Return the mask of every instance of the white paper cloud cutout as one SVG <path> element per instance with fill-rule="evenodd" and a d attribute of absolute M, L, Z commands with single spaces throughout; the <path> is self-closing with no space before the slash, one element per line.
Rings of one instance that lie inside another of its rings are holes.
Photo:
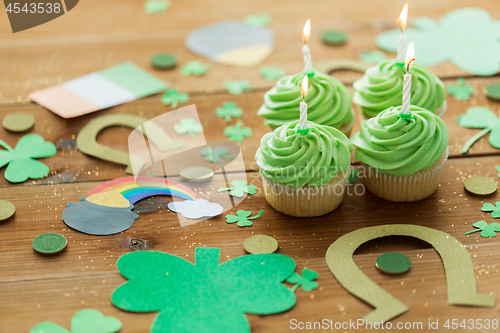
<path fill-rule="evenodd" d="M 198 219 L 204 217 L 212 217 L 220 214 L 223 212 L 223 208 L 220 204 L 212 203 L 204 199 L 199 199 L 197 200 L 187 200 L 180 202 L 172 202 L 168 203 L 168 207 L 170 210 L 181 214 L 185 217 L 189 219 Z"/>

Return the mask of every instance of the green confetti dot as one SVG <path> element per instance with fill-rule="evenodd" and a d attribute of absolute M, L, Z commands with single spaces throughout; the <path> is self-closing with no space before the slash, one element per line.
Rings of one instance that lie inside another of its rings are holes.
<path fill-rule="evenodd" d="M 324 31 L 322 34 L 322 40 L 325 44 L 334 45 L 340 45 L 345 43 L 347 39 L 347 35 L 342 31 L 336 30 L 327 30 L 329 31 Z"/>
<path fill-rule="evenodd" d="M 33 249 L 38 252 L 44 254 L 54 254 L 59 252 L 63 250 L 67 245 L 67 241 L 65 237 L 59 234 L 55 233 L 46 233 L 38 236 L 33 240 L 32 245 Z"/>
<path fill-rule="evenodd" d="M 488 177 L 482 176 L 476 176 L 468 178 L 464 183 L 464 186 L 466 190 L 474 194 L 479 195 L 488 195 L 492 194 L 497 190 L 498 186 L 496 182 L 492 179 Z"/>
<path fill-rule="evenodd" d="M 411 260 L 405 255 L 400 253 L 394 252 L 390 252 L 380 255 L 376 260 L 376 267 L 381 271 L 388 274 L 401 274 L 407 272 L 411 267 Z"/>
<path fill-rule="evenodd" d="M 3 121 L 3 127 L 8 130 L 12 132 L 23 132 L 28 130 L 33 127 L 35 122 L 35 118 L 31 114 L 22 112 L 17 112 L 6 115 Z"/>
<path fill-rule="evenodd" d="M 11 202 L 4 200 L 0 200 L 0 221 L 5 220 L 11 217 L 15 212 L 15 207 Z"/>
<path fill-rule="evenodd" d="M 484 88 L 485 92 L 485 93 L 488 97 L 496 100 L 500 100 L 500 84 L 492 84 L 490 85 L 489 85 Z"/>
<path fill-rule="evenodd" d="M 175 67 L 177 63 L 177 59 L 176 55 L 169 53 L 159 53 L 154 55 L 151 59 L 151 64 L 154 68 L 161 69 L 167 69 Z"/>

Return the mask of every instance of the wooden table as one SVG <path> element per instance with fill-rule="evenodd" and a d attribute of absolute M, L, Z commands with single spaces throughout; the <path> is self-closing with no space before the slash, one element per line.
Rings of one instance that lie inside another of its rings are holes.
<path fill-rule="evenodd" d="M 0 176 L 0 199 L 9 200 L 16 206 L 15 217 L 0 223 L 0 332 L 27 332 L 38 322 L 52 321 L 68 329 L 73 314 L 79 309 L 94 308 L 123 321 L 123 333 L 148 332 L 155 313 L 145 314 L 129 313 L 117 309 L 110 302 L 110 293 L 125 281 L 116 268 L 116 259 L 128 252 L 131 238 L 146 239 L 153 250 L 166 252 L 192 260 L 196 247 L 220 247 L 222 261 L 244 255 L 242 242 L 253 234 L 267 234 L 279 241 L 279 252 L 294 258 L 299 272 L 305 267 L 319 272 L 319 288 L 309 293 L 297 289 L 297 303 L 292 310 L 272 316 L 247 315 L 253 332 L 290 332 L 290 319 L 306 322 L 326 319 L 339 322 L 359 319 L 373 309 L 344 290 L 327 269 L 325 251 L 338 237 L 359 228 L 394 223 L 409 223 L 435 228 L 453 235 L 467 248 L 474 266 L 478 292 L 497 296 L 496 308 L 476 308 L 447 305 L 443 264 L 437 252 L 427 244 L 412 238 L 394 237 L 368 242 L 356 251 L 354 260 L 370 278 L 408 306 L 410 310 L 392 322 L 424 322 L 439 320 L 441 329 L 447 319 L 500 319 L 500 256 L 500 238 L 481 238 L 478 233 L 464 235 L 477 220 L 495 221 L 480 210 L 482 203 L 500 200 L 499 192 L 487 197 L 478 197 L 464 191 L 463 182 L 468 176 L 483 175 L 497 179 L 495 166 L 500 164 L 500 151 L 491 147 L 484 136 L 465 156 L 458 151 L 477 130 L 459 128 L 456 117 L 472 105 L 484 105 L 499 114 L 500 104 L 486 98 L 482 92 L 483 86 L 500 80 L 499 76 L 484 78 L 473 77 L 447 63 L 431 69 L 448 85 L 455 84 L 457 77 L 464 76 L 475 92 L 471 100 L 459 102 L 447 95 L 448 111 L 444 119 L 450 131 L 450 158 L 446 165 L 440 186 L 434 195 L 420 202 L 400 204 L 383 201 L 367 192 L 362 196 L 347 196 L 336 211 L 320 218 L 302 219 L 289 217 L 276 212 L 267 203 L 262 193 L 249 197 L 234 210 L 266 211 L 251 227 L 243 228 L 225 223 L 224 215 L 186 227 L 180 227 L 175 214 L 166 210 L 143 215 L 125 232 L 110 236 L 91 236 L 69 229 L 60 218 L 67 202 L 77 202 L 86 191 L 107 180 L 125 176 L 124 167 L 59 147 L 56 156 L 42 160 L 52 169 L 49 178 L 12 185 Z M 127 60 L 133 61 L 191 96 L 189 104 L 195 104 L 202 119 L 207 141 L 227 141 L 223 134 L 224 120 L 213 117 L 215 108 L 225 101 L 235 101 L 246 110 L 241 120 L 254 129 L 254 135 L 241 144 L 246 170 L 237 171 L 261 188 L 260 178 L 253 157 L 263 134 L 269 131 L 256 114 L 264 93 L 275 84 L 259 77 L 257 68 L 239 68 L 217 65 L 204 77 L 182 77 L 178 70 L 158 71 L 149 67 L 149 56 L 160 51 L 176 52 L 181 64 L 199 57 L 188 52 L 183 43 L 186 35 L 197 27 L 224 19 L 240 19 L 264 10 L 273 15 L 276 50 L 263 64 L 277 63 L 291 74 L 303 69 L 300 32 L 307 17 L 313 22 L 313 36 L 310 42 L 314 62 L 335 58 L 358 58 L 358 51 L 375 49 L 374 38 L 379 32 L 395 27 L 395 20 L 404 1 L 371 1 L 355 2 L 262 0 L 240 1 L 217 0 L 209 3 L 191 0 L 173 1 L 172 7 L 164 15 L 147 15 L 142 12 L 143 1 L 88 0 L 81 2 L 69 13 L 51 22 L 24 32 L 11 34 L 5 12 L 0 13 L 0 118 L 11 112 L 23 111 L 35 115 L 36 123 L 29 133 L 37 133 L 53 143 L 74 138 L 88 121 L 103 114 L 128 113 L 152 118 L 172 109 L 160 103 L 160 94 L 77 118 L 66 120 L 27 100 L 28 93 Z M 410 3 L 410 17 L 426 15 L 436 18 L 455 8 L 473 6 L 484 8 L 496 19 L 500 19 L 499 0 L 426 1 Z M 384 275 L 375 268 L 374 262 L 378 255 L 391 250 L 402 252 L 411 258 L 414 266 L 408 274 L 397 276 Z M 31 243 L 35 236 L 46 232 L 56 232 L 64 235 L 69 241 L 66 251 L 54 256 L 41 256 L 33 251 Z M 126 151 L 129 128 L 109 128 L 100 133 L 98 142 Z M 349 37 L 348 43 L 338 47 L 326 46 L 320 42 L 320 31 L 328 28 L 345 30 Z M 248 79 L 256 90 L 238 96 L 226 94 L 222 83 L 228 79 Z M 0 127 L 0 138 L 13 147 L 22 135 L 9 132 Z M 361 74 L 350 72 L 335 72 L 336 76 L 349 87 Z M 336 331 L 354 332 L 350 328 Z"/>

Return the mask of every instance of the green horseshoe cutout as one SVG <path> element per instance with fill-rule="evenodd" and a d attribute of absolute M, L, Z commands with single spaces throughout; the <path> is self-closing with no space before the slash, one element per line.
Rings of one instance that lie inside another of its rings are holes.
<path fill-rule="evenodd" d="M 347 291 L 374 307 L 376 309 L 364 317 L 365 321 L 373 323 L 384 321 L 388 321 L 401 314 L 408 311 L 408 307 L 380 287 L 363 273 L 353 260 L 353 255 L 356 249 L 365 242 L 382 237 L 395 235 L 416 237 L 432 245 L 442 258 L 444 266 L 447 284 L 448 304 L 488 307 L 494 307 L 495 300 L 493 295 L 477 294 L 474 269 L 468 253 L 463 244 L 447 233 L 434 229 L 416 225 L 406 225 L 386 225 L 364 228 L 349 233 L 341 237 L 330 246 L 326 253 L 326 262 L 333 275 Z"/>
<path fill-rule="evenodd" d="M 126 152 L 101 145 L 96 140 L 98 134 L 105 128 L 115 126 L 121 126 L 135 129 L 140 127 L 142 133 L 162 152 L 181 148 L 185 144 L 183 140 L 172 140 L 164 130 L 158 125 L 152 122 L 147 122 L 147 131 L 145 131 L 143 124 L 149 119 L 130 114 L 115 113 L 98 117 L 86 124 L 79 133 L 76 141 L 78 149 L 83 153 L 98 158 L 127 166 L 125 172 L 128 174 L 133 174 L 132 163 L 137 166 L 142 166 L 146 163 L 142 158 L 132 155 Z"/>

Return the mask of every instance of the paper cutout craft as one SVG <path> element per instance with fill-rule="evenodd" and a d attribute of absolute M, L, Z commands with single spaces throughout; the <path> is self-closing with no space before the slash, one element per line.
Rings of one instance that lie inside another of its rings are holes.
<path fill-rule="evenodd" d="M 330 45 L 340 45 L 344 44 L 347 40 L 347 36 L 345 32 L 338 30 L 327 30 L 322 33 L 322 40 L 325 44 Z"/>
<path fill-rule="evenodd" d="M 252 195 L 256 193 L 256 186 L 254 185 L 248 185 L 247 181 L 241 181 L 233 180 L 231 183 L 232 187 L 226 188 L 222 188 L 218 189 L 218 192 L 230 191 L 229 195 L 237 197 L 243 197 L 245 192 L 246 193 Z"/>
<path fill-rule="evenodd" d="M 275 64 L 274 64 L 270 66 L 264 66 L 259 69 L 259 74 L 265 79 L 269 81 L 273 81 L 278 79 L 286 75 L 286 71 Z"/>
<path fill-rule="evenodd" d="M 500 84 L 492 84 L 485 86 L 484 91 L 484 92 L 488 97 L 496 100 L 500 100 Z"/>
<path fill-rule="evenodd" d="M 144 13 L 149 14 L 161 14 L 165 12 L 170 8 L 171 4 L 170 0 L 146 0 L 143 7 Z"/>
<path fill-rule="evenodd" d="M 188 200 L 181 202 L 170 202 L 167 207 L 174 212 L 181 214 L 185 217 L 190 219 L 194 219 L 207 218 L 219 215 L 223 212 L 223 208 L 221 205 L 214 203 L 210 203 L 209 201 L 202 199 L 197 199 L 194 201 Z"/>
<path fill-rule="evenodd" d="M 47 88 L 31 93 L 28 97 L 35 102 L 64 118 L 72 118 L 96 111 L 128 102 L 164 91 L 167 86 L 164 82 L 153 76 L 131 62 L 127 61 L 112 67 L 77 78 L 52 87 Z"/>
<path fill-rule="evenodd" d="M 134 129 L 140 127 L 143 134 L 147 136 L 149 141 L 162 152 L 177 149 L 184 146 L 184 140 L 172 140 L 159 125 L 149 121 L 145 118 L 130 114 L 115 113 L 101 116 L 92 120 L 84 126 L 78 135 L 77 140 L 77 146 L 82 153 L 108 161 L 128 166 L 124 172 L 133 175 L 132 162 L 136 164 L 140 169 L 144 165 L 145 161 L 138 157 L 122 151 L 101 145 L 96 140 L 98 134 L 105 128 L 115 126 L 122 126 Z M 148 122 L 147 129 L 147 133 L 143 126 L 144 122 Z"/>
<path fill-rule="evenodd" d="M 493 218 L 500 218 L 500 201 L 497 201 L 494 205 L 490 203 L 484 203 L 481 209 L 481 211 L 486 212 L 491 212 L 490 216 Z"/>
<path fill-rule="evenodd" d="M 274 48 L 274 35 L 270 29 L 259 27 L 255 27 L 239 21 L 223 21 L 203 27 L 189 34 L 186 39 L 185 43 L 187 48 L 192 52 L 198 55 L 205 57 L 214 62 L 227 65 L 247 67 L 257 65 L 270 55 Z"/>
<path fill-rule="evenodd" d="M 496 232 L 500 232 L 500 223 L 494 222 L 490 224 L 484 221 L 479 221 L 475 223 L 473 223 L 473 226 L 478 229 L 476 229 L 471 231 L 465 232 L 465 236 L 466 235 L 479 231 L 481 231 L 481 237 L 494 237 L 496 236 Z"/>
<path fill-rule="evenodd" d="M 249 127 L 242 127 L 244 123 L 240 120 L 235 124 L 234 128 L 233 126 L 227 126 L 224 130 L 224 136 L 228 137 L 229 140 L 235 142 L 243 142 L 245 137 L 250 137 L 254 134 L 253 133 L 252 129 Z"/>
<path fill-rule="evenodd" d="M 365 321 L 373 323 L 384 321 L 386 322 L 409 310 L 407 306 L 382 289 L 378 284 L 368 278 L 356 264 L 353 260 L 353 254 L 358 247 L 371 240 L 392 235 L 415 237 L 432 245 L 440 255 L 444 265 L 447 285 L 448 303 L 455 305 L 463 305 L 489 307 L 494 307 L 495 299 L 493 295 L 477 293 L 475 273 L 469 254 L 464 245 L 455 238 L 448 234 L 438 230 L 417 225 L 400 224 L 396 225 L 383 225 L 359 229 L 342 236 L 335 241 L 328 249 L 326 253 L 326 262 L 332 273 L 341 285 L 349 292 L 375 308 L 376 309 L 364 317 Z"/>
<path fill-rule="evenodd" d="M 0 200 L 0 221 L 6 220 L 7 219 L 14 215 L 15 211 L 15 207 L 11 202 L 4 200 Z"/>
<path fill-rule="evenodd" d="M 4 117 L 3 122 L 3 127 L 7 130 L 13 132 L 22 132 L 26 131 L 30 129 L 34 126 L 35 122 L 35 118 L 30 113 L 20 112 L 11 113 Z"/>
<path fill-rule="evenodd" d="M 176 133 L 181 135 L 183 134 L 187 134 L 192 138 L 194 138 L 194 134 L 197 133 L 202 133 L 202 126 L 201 124 L 196 122 L 196 119 L 190 118 L 183 118 L 179 120 L 179 123 L 174 126 Z"/>
<path fill-rule="evenodd" d="M 407 47 L 409 43 L 413 41 L 416 49 L 419 63 L 429 66 L 436 66 L 448 61 L 467 73 L 484 76 L 496 75 L 500 70 L 500 35 L 498 27 L 500 21 L 492 19 L 487 11 L 477 8 L 460 8 L 449 12 L 440 18 L 439 23 L 428 17 L 421 17 L 413 19 L 411 23 L 415 29 L 409 28 L 405 29 Z M 390 52 L 397 52 L 398 40 L 401 32 L 398 28 L 380 34 L 375 38 L 376 45 L 383 50 Z"/>
<path fill-rule="evenodd" d="M 338 70 L 348 70 L 363 73 L 372 65 L 370 64 L 361 62 L 360 60 L 348 59 L 333 59 L 331 60 L 326 60 L 315 63 L 315 69 L 320 72 L 327 73 L 327 74 Z"/>
<path fill-rule="evenodd" d="M 353 167 L 352 169 L 351 167 L 351 171 L 348 181 L 348 183 L 353 183 L 355 182 L 357 177 L 358 177 L 360 173 Z"/>
<path fill-rule="evenodd" d="M 500 118 L 496 116 L 496 114 L 486 107 L 480 106 L 468 108 L 465 114 L 461 114 L 458 118 L 458 125 L 468 128 L 482 128 L 484 129 L 467 141 L 461 151 L 461 153 L 466 153 L 473 144 L 474 142 L 487 133 L 490 132 L 489 139 L 490 144 L 495 148 L 500 148 Z"/>
<path fill-rule="evenodd" d="M 243 109 L 237 106 L 238 105 L 234 102 L 223 102 L 221 107 L 216 108 L 215 112 L 217 117 L 220 118 L 224 118 L 226 122 L 230 122 L 232 118 L 232 117 L 239 118 L 243 115 Z"/>
<path fill-rule="evenodd" d="M 218 333 L 222 332 L 241 333 L 250 332 L 250 327 L 244 313 L 267 315 L 285 311 L 293 307 L 296 301 L 295 295 L 288 290 L 282 283 L 295 270 L 295 262 L 289 257 L 279 254 L 256 254 L 239 257 L 219 264 L 219 248 L 196 248 L 195 264 L 170 254 L 152 251 L 140 251 L 128 253 L 120 257 L 117 263 L 117 268 L 128 281 L 116 289 L 111 296 L 112 304 L 123 310 L 137 312 L 147 312 L 160 311 L 151 326 L 150 333 L 158 333 L 167 331 L 189 333 Z"/>
<path fill-rule="evenodd" d="M 370 51 L 363 51 L 359 53 L 360 60 L 364 63 L 371 64 L 376 64 L 380 61 L 386 59 L 387 57 L 385 53 L 379 50 L 374 50 Z"/>
<path fill-rule="evenodd" d="M 458 79 L 456 87 L 452 85 L 448 86 L 448 94 L 453 95 L 457 101 L 468 100 L 469 100 L 471 96 L 473 93 L 473 89 L 471 85 L 465 83 L 465 79 L 462 77 Z"/>
<path fill-rule="evenodd" d="M 464 183 L 465 189 L 470 192 L 477 195 L 488 195 L 492 194 L 496 191 L 498 186 L 496 182 L 492 179 L 488 177 L 482 176 L 474 176 L 466 179 Z"/>
<path fill-rule="evenodd" d="M 20 139 L 14 150 L 4 141 L 0 140 L 0 145 L 7 150 L 0 150 L 0 168 L 8 164 L 4 176 L 9 182 L 16 183 L 24 182 L 28 179 L 39 179 L 48 175 L 50 168 L 35 159 L 50 157 L 56 154 L 57 149 L 53 143 L 45 141 L 42 136 L 35 134 L 27 134 Z"/>
<path fill-rule="evenodd" d="M 376 262 L 376 267 L 382 272 L 388 274 L 401 274 L 405 273 L 410 270 L 412 264 L 410 259 L 405 255 L 401 253 L 395 252 L 389 252 L 381 255 L 377 257 Z"/>
<path fill-rule="evenodd" d="M 235 157 L 227 155 L 230 151 L 223 147 L 216 147 L 213 149 L 209 147 L 206 147 L 199 151 L 201 155 L 206 156 L 205 159 L 208 162 L 212 162 L 216 163 L 220 162 L 220 158 L 232 159 Z"/>
<path fill-rule="evenodd" d="M 180 103 L 187 103 L 189 100 L 189 94 L 187 93 L 179 92 L 178 89 L 167 89 L 164 94 L 161 98 L 161 100 L 164 105 L 171 105 L 173 109 L 177 108 L 179 102 Z"/>
<path fill-rule="evenodd" d="M 153 56 L 150 61 L 151 64 L 153 68 L 165 70 L 163 69 L 169 69 L 175 67 L 177 64 L 177 57 L 175 54 L 169 53 L 158 53 Z"/>
<path fill-rule="evenodd" d="M 234 94 L 238 95 L 243 93 L 244 92 L 253 90 L 251 83 L 247 80 L 226 80 L 224 83 L 225 88 L 230 94 Z"/>
<path fill-rule="evenodd" d="M 244 20 L 247 24 L 257 27 L 266 27 L 270 25 L 272 25 L 271 24 L 273 20 L 272 16 L 268 13 L 266 12 L 262 12 L 257 14 L 251 15 L 247 15 Z"/>
<path fill-rule="evenodd" d="M 500 167 L 500 166 L 496 166 L 496 170 L 500 172 Z M 500 173 L 498 175 L 499 179 L 500 177 Z"/>
<path fill-rule="evenodd" d="M 100 311 L 92 309 L 84 309 L 75 313 L 71 321 L 71 332 L 52 322 L 43 322 L 36 325 L 30 330 L 30 333 L 115 333 L 122 329 L 122 325 L 121 321 L 114 317 L 108 316 L 104 316 Z"/>
<path fill-rule="evenodd" d="M 237 222 L 238 227 L 252 226 L 254 224 L 249 220 L 255 219 L 261 216 L 264 210 L 265 209 L 261 209 L 258 214 L 252 217 L 249 217 L 252 215 L 251 211 L 239 210 L 238 209 L 237 214 L 236 216 L 231 214 L 226 215 L 226 221 L 229 225 L 230 224 Z"/>
<path fill-rule="evenodd" d="M 254 235 L 249 237 L 244 241 L 243 246 L 246 252 L 253 254 L 260 254 L 271 253 L 275 252 L 278 248 L 278 243 L 276 239 L 270 236 L 264 235 Z"/>
<path fill-rule="evenodd" d="M 32 246 L 35 251 L 44 254 L 55 254 L 60 252 L 66 248 L 67 244 L 67 239 L 62 235 L 55 233 L 47 233 L 36 236 L 32 242 Z"/>
<path fill-rule="evenodd" d="M 196 60 L 194 61 L 190 61 L 183 65 L 180 69 L 181 74 L 184 76 L 190 76 L 188 75 L 199 76 L 204 75 L 211 67 L 211 65 L 207 63 L 203 63 L 200 61 Z"/>
<path fill-rule="evenodd" d="M 295 272 L 285 280 L 289 283 L 295 284 L 290 291 L 294 292 L 300 285 L 304 291 L 309 292 L 318 287 L 318 283 L 313 281 L 319 276 L 318 272 L 313 271 L 305 267 L 302 272 L 302 276 Z"/>

